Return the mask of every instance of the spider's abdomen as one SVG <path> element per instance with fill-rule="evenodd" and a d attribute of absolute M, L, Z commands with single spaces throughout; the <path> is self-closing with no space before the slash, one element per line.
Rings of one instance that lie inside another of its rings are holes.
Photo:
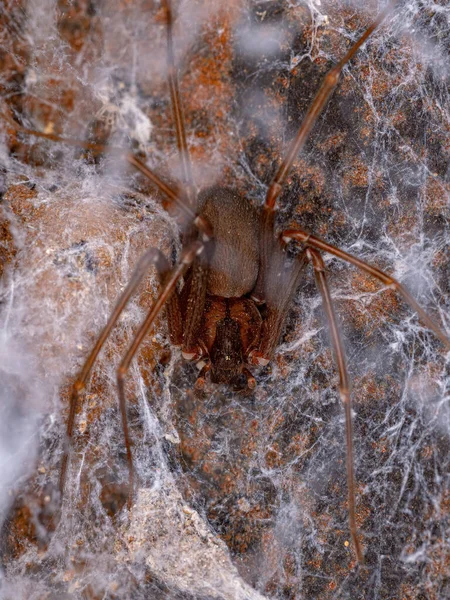
<path fill-rule="evenodd" d="M 203 191 L 199 194 L 199 213 L 208 220 L 214 229 L 215 249 L 209 268 L 208 289 L 209 294 L 226 298 L 241 297 L 251 292 L 255 285 L 258 274 L 259 262 L 259 225 L 258 214 L 253 206 L 246 200 L 230 189 L 217 186 Z"/>

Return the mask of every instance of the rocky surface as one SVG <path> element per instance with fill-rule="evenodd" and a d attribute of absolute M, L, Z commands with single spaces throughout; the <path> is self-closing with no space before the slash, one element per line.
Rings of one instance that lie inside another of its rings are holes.
<path fill-rule="evenodd" d="M 366 566 L 357 568 L 348 533 L 343 412 L 337 391 L 338 380 L 312 272 L 306 271 L 273 364 L 257 373 L 258 388 L 246 394 L 209 385 L 202 393 L 194 392 L 195 372 L 170 345 L 163 315 L 141 350 L 127 380 L 130 423 L 140 487 L 132 512 L 126 511 L 127 469 L 115 384 L 115 367 L 157 291 L 156 275 L 151 272 L 103 351 L 77 415 L 76 438 L 66 497 L 61 511 L 56 490 L 70 386 L 142 251 L 152 244 L 173 255 L 180 246 L 176 221 L 163 210 L 168 203 L 140 176 L 115 156 L 95 158 L 80 150 L 19 135 L 2 123 L 0 160 L 2 304 L 1 395 L 2 519 L 3 598 L 189 598 L 442 599 L 450 595 L 448 360 L 442 347 L 393 293 L 347 265 L 327 259 L 331 285 L 344 335 L 353 387 L 358 525 L 366 554 Z M 449 324 L 449 190 L 448 5 L 403 1 L 349 67 L 294 168 L 280 202 L 278 228 L 299 225 L 397 276 L 440 323 Z M 323 77 L 378 12 L 374 2 L 363 6 L 336 2 L 232 2 L 227 4 L 185 0 L 176 5 L 175 39 L 196 185 L 231 184 L 259 207 L 287 142 L 295 132 Z M 132 148 L 166 179 L 176 180 L 178 161 L 165 73 L 164 24 L 158 2 L 40 2 L 3 2 L 1 13 L 0 110 L 28 127 Z"/>

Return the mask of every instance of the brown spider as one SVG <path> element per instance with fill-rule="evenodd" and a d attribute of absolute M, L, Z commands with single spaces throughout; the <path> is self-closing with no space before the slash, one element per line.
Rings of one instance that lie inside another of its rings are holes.
<path fill-rule="evenodd" d="M 200 373 L 195 386 L 202 388 L 208 375 L 213 383 L 240 385 L 245 379 L 249 388 L 255 387 L 256 381 L 251 371 L 252 367 L 265 366 L 271 360 L 283 329 L 288 311 L 307 262 L 311 261 L 327 315 L 340 379 L 340 394 L 345 408 L 350 529 L 358 561 L 364 560 L 356 528 L 351 405 L 346 363 L 327 282 L 321 251 L 332 254 L 352 264 L 397 291 L 407 304 L 416 311 L 422 321 L 449 348 L 449 340 L 402 286 L 394 278 L 301 229 L 287 229 L 281 235 L 281 240 L 276 239 L 274 228 L 276 205 L 293 163 L 337 83 L 342 69 L 385 17 L 390 8 L 383 11 L 338 64 L 328 74 L 286 154 L 268 190 L 260 217 L 246 201 L 231 189 L 216 187 L 204 190 L 197 195 L 193 180 L 172 47 L 172 19 L 169 1 L 165 2 L 167 15 L 169 80 L 182 172 L 182 185 L 178 188 L 168 185 L 131 153 L 127 155 L 128 161 L 150 179 L 168 199 L 179 206 L 190 221 L 182 239 L 184 248 L 179 263 L 172 268 L 160 251 L 152 248 L 141 259 L 132 278 L 103 330 L 73 387 L 67 429 L 67 441 L 60 473 L 60 490 L 63 495 L 78 398 L 86 384 L 97 356 L 123 310 L 151 265 L 157 266 L 161 281 L 161 291 L 118 368 L 117 381 L 130 477 L 130 504 L 134 486 L 134 468 L 128 429 L 125 398 L 125 380 L 131 361 L 165 305 L 172 344 L 181 346 L 184 359 L 200 364 Z M 104 145 L 67 139 L 22 128 L 8 120 L 16 130 L 48 139 L 80 146 L 98 154 L 105 150 Z M 283 246 L 293 240 L 301 243 L 299 255 L 292 264 L 287 263 Z M 178 291 L 177 284 L 184 277 L 183 290 Z"/>

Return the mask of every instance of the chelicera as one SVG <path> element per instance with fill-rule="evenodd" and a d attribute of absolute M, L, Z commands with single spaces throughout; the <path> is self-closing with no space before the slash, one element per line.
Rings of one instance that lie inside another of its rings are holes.
<path fill-rule="evenodd" d="M 168 42 L 168 76 L 181 166 L 182 180 L 179 187 L 169 185 L 132 153 L 126 154 L 127 160 L 147 177 L 172 203 L 177 204 L 185 218 L 182 237 L 183 247 L 179 262 L 173 266 L 158 249 L 150 248 L 139 262 L 131 280 L 119 300 L 73 386 L 59 485 L 63 495 L 78 401 L 101 349 L 125 307 L 151 266 L 156 266 L 161 284 L 160 292 L 118 368 L 117 381 L 129 471 L 129 505 L 132 501 L 135 484 L 132 449 L 128 428 L 125 393 L 125 381 L 130 364 L 161 311 L 165 306 L 171 342 L 180 347 L 184 358 L 197 364 L 200 372 L 195 385 L 202 389 L 208 377 L 215 384 L 252 388 L 256 386 L 255 369 L 271 362 L 280 338 L 292 300 L 308 262 L 312 265 L 329 324 L 340 381 L 339 388 L 345 411 L 350 531 L 358 561 L 363 561 L 363 551 L 358 536 L 355 514 L 355 489 L 353 467 L 353 444 L 350 387 L 344 352 L 328 286 L 322 252 L 329 253 L 353 265 L 394 289 L 448 349 L 450 341 L 398 281 L 378 269 L 301 229 L 283 231 L 279 240 L 275 233 L 275 216 L 278 199 L 294 162 L 338 81 L 343 68 L 382 21 L 391 8 L 387 8 L 362 35 L 342 59 L 327 75 L 287 151 L 267 192 L 264 204 L 260 212 L 232 189 L 218 186 L 197 192 L 193 179 L 172 45 L 172 14 L 169 0 L 162 2 L 166 15 Z M 17 131 L 83 147 L 97 154 L 107 150 L 102 144 L 81 142 L 26 129 L 8 120 Z M 295 242 L 301 245 L 295 261 L 287 261 L 284 245 Z M 124 150 L 107 148 L 108 152 L 124 154 Z"/>

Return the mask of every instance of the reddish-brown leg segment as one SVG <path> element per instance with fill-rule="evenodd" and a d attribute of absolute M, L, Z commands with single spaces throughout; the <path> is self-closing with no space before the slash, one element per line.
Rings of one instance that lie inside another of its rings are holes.
<path fill-rule="evenodd" d="M 305 143 L 308 136 L 336 86 L 344 66 L 352 59 L 359 49 L 383 21 L 396 3 L 392 0 L 378 16 L 374 22 L 370 25 L 358 40 L 349 50 L 339 63 L 332 68 L 328 73 L 308 110 L 295 138 L 291 143 L 285 156 L 277 172 L 270 185 L 266 196 L 265 207 L 269 209 L 274 209 L 278 197 L 287 179 L 288 175 L 295 160 Z"/>
<path fill-rule="evenodd" d="M 142 256 L 137 265 L 130 281 L 122 294 L 118 300 L 114 309 L 89 356 L 85 362 L 72 388 L 68 420 L 59 480 L 59 488 L 61 495 L 63 495 L 65 484 L 67 466 L 74 425 L 76 411 L 80 394 L 85 387 L 86 383 L 95 361 L 110 333 L 113 328 L 150 267 L 154 264 L 159 272 L 165 272 L 167 269 L 167 261 L 160 251 L 152 247 Z"/>
<path fill-rule="evenodd" d="M 293 298 L 298 286 L 305 267 L 305 259 L 302 253 L 291 266 L 286 265 L 286 255 L 272 230 L 273 242 L 270 267 L 270 271 L 266 279 L 265 300 L 266 307 L 265 314 L 261 329 L 261 337 L 257 348 L 250 351 L 248 359 L 250 363 L 259 366 L 265 366 L 273 357 L 274 352 L 279 342 L 288 312 Z"/>
<path fill-rule="evenodd" d="M 88 358 L 84 364 L 78 377 L 73 386 L 70 402 L 70 408 L 59 481 L 59 488 L 62 497 L 64 494 L 67 466 L 70 453 L 76 410 L 80 394 L 85 387 L 88 378 L 97 357 L 109 335 L 151 265 L 155 265 L 161 277 L 165 278 L 165 283 L 146 319 L 136 335 L 135 339 L 126 356 L 127 358 L 132 351 L 130 361 L 143 339 L 164 305 L 174 292 L 177 283 L 204 247 L 203 242 L 195 242 L 183 251 L 179 264 L 168 273 L 168 261 L 158 249 L 151 248 L 141 257 L 129 283 L 119 299 L 113 311 Z M 134 478 L 134 472 L 128 428 L 122 378 L 119 387 L 119 399 L 128 461 L 130 488 L 129 505 L 131 502 Z"/>
<path fill-rule="evenodd" d="M 397 291 L 425 324 L 440 340 L 450 350 L 450 341 L 441 330 L 400 283 L 396 280 L 377 268 L 335 247 L 316 237 L 298 229 L 283 231 L 282 238 L 285 244 L 294 239 L 307 245 L 306 254 L 313 264 L 317 283 L 321 294 L 328 319 L 340 378 L 340 392 L 345 408 L 347 448 L 347 471 L 349 506 L 349 515 L 350 529 L 358 561 L 361 562 L 363 557 L 361 547 L 357 535 L 355 511 L 353 441 L 351 407 L 348 377 L 344 352 L 325 275 L 325 267 L 318 250 L 326 251 L 357 267 L 376 278 L 383 283 Z"/>
<path fill-rule="evenodd" d="M 180 207 L 190 222 L 184 242 L 188 245 L 181 255 L 181 262 L 170 271 L 167 261 L 159 251 L 154 249 L 149 250 L 140 261 L 129 284 L 120 298 L 113 312 L 82 369 L 72 391 L 59 483 L 59 488 L 62 496 L 64 491 L 67 467 L 77 405 L 80 393 L 84 388 L 95 361 L 110 332 L 151 264 L 156 266 L 160 275 L 162 289 L 146 320 L 139 330 L 118 371 L 119 399 L 129 468 L 130 484 L 129 504 L 131 502 L 134 480 L 134 472 L 126 413 L 124 386 L 124 378 L 130 362 L 163 306 L 167 301 L 169 327 L 172 342 L 179 344 L 183 341 L 183 326 L 178 296 L 174 294 L 177 283 L 193 263 L 205 246 L 202 242 L 194 241 L 197 236 L 196 229 L 201 233 L 205 242 L 211 239 L 214 233 L 208 221 L 194 212 L 196 204 L 195 190 L 186 138 L 184 120 L 174 59 L 172 35 L 172 14 L 169 0 L 164 0 L 163 4 L 166 12 L 167 38 L 168 76 L 170 92 L 183 180 L 186 189 L 171 187 L 166 183 L 131 152 L 121 149 L 29 129 L 22 126 L 5 114 L 0 115 L 14 130 L 21 133 L 88 150 L 95 154 L 106 153 L 122 156 L 145 176 L 168 198 Z M 188 309 L 186 317 L 186 330 L 189 334 L 190 314 Z M 200 263 L 194 271 L 194 275 L 199 275 L 202 270 Z M 204 277 L 192 277 L 204 285 Z"/>
<path fill-rule="evenodd" d="M 134 486 L 134 470 L 131 451 L 131 445 L 128 430 L 128 425 L 126 413 L 125 378 L 132 360 L 139 348 L 143 340 L 148 333 L 169 297 L 174 293 L 177 283 L 204 248 L 204 244 L 200 241 L 196 241 L 183 251 L 179 262 L 172 270 L 146 318 L 140 327 L 120 364 L 117 373 L 117 380 L 119 395 L 119 402 L 121 413 L 127 453 L 127 457 L 129 469 L 129 487 L 128 506 L 131 508 Z"/>
<path fill-rule="evenodd" d="M 136 291 L 139 285 L 151 266 L 155 266 L 161 277 L 165 276 L 169 270 L 169 266 L 165 257 L 158 249 L 150 248 L 140 259 L 128 284 L 117 302 L 115 307 L 90 354 L 84 364 L 73 386 L 70 401 L 70 407 L 59 480 L 59 489 L 62 496 L 64 494 L 65 482 L 76 411 L 79 397 L 85 386 L 93 366 L 98 355 L 123 311 Z"/>
<path fill-rule="evenodd" d="M 292 141 L 268 189 L 261 217 L 260 250 L 261 256 L 260 260 L 262 265 L 253 295 L 256 301 L 264 302 L 265 298 L 267 274 L 270 270 L 271 257 L 273 246 L 273 227 L 275 206 L 282 189 L 286 182 L 290 171 L 294 162 L 305 143 L 311 131 L 337 84 L 341 73 L 345 65 L 352 59 L 359 49 L 382 22 L 395 5 L 395 1 L 391 1 L 387 6 L 378 16 L 374 22 L 369 26 L 358 40 L 349 50 L 340 62 L 329 71 L 309 108 L 303 121 L 300 126 L 296 136 Z"/>
<path fill-rule="evenodd" d="M 318 250 L 322 250 L 350 263 L 397 291 L 408 305 L 415 311 L 423 322 L 439 339 L 450 350 L 450 340 L 419 305 L 404 287 L 396 280 L 379 269 L 316 237 L 300 229 L 285 230 L 281 237 L 283 242 L 287 244 L 293 239 L 306 245 L 306 255 L 313 265 L 317 284 L 320 291 L 330 327 L 331 336 L 340 379 L 339 387 L 341 398 L 344 404 L 346 423 L 347 462 L 347 472 L 349 507 L 349 519 L 350 531 L 358 560 L 361 564 L 363 557 L 362 549 L 357 534 L 355 507 L 354 465 L 352 422 L 350 390 L 345 356 L 333 308 L 325 273 L 325 267 L 321 256 Z"/>
<path fill-rule="evenodd" d="M 72 138 L 63 137 L 56 134 L 46 133 L 24 127 L 8 116 L 0 112 L 0 117 L 14 130 L 21 133 L 63 144 L 88 150 L 95 154 L 111 154 L 123 158 L 152 182 L 160 192 L 164 194 L 168 199 L 177 204 L 192 224 L 203 234 L 205 238 L 211 238 L 213 234 L 212 228 L 208 222 L 200 216 L 196 214 L 189 205 L 185 192 L 180 188 L 175 189 L 165 182 L 141 160 L 132 153 L 124 149 Z"/>
<path fill-rule="evenodd" d="M 63 137 L 56 134 L 42 132 L 24 127 L 5 114 L 0 112 L 0 116 L 14 131 L 24 134 L 79 148 L 91 151 L 94 154 L 111 154 L 122 157 L 148 178 L 167 198 L 177 203 L 184 212 L 190 217 L 194 219 L 196 215 L 186 204 L 180 191 L 173 188 L 166 183 L 161 179 L 137 157 L 131 152 L 124 149 L 86 141 L 78 139 Z"/>
<path fill-rule="evenodd" d="M 317 285 L 321 294 L 324 308 L 327 315 L 335 357 L 339 374 L 339 390 L 341 399 L 344 405 L 346 426 L 346 432 L 347 456 L 346 460 L 349 510 L 348 508 L 350 530 L 358 562 L 363 563 L 363 551 L 358 538 L 355 511 L 354 461 L 353 440 L 352 412 L 349 381 L 344 350 L 327 281 L 325 266 L 320 253 L 308 247 L 306 254 L 313 266 Z"/>
<path fill-rule="evenodd" d="M 167 36 L 168 76 L 169 85 L 173 116 L 175 125 L 178 151 L 180 156 L 180 160 L 182 173 L 182 180 L 190 206 L 195 206 L 195 188 L 193 179 L 191 162 L 186 138 L 185 123 L 179 88 L 177 72 L 174 59 L 173 38 L 172 32 L 173 26 L 173 20 L 170 0 L 163 0 L 163 5 L 166 12 Z"/>
<path fill-rule="evenodd" d="M 417 314 L 426 327 L 430 329 L 443 344 L 446 348 L 450 350 L 450 340 L 420 306 L 406 289 L 395 279 L 379 269 L 332 245 L 300 229 L 285 230 L 282 235 L 282 239 L 287 243 L 292 239 L 296 240 L 314 248 L 327 252 L 357 267 L 380 281 L 397 292 L 404 300 Z"/>

